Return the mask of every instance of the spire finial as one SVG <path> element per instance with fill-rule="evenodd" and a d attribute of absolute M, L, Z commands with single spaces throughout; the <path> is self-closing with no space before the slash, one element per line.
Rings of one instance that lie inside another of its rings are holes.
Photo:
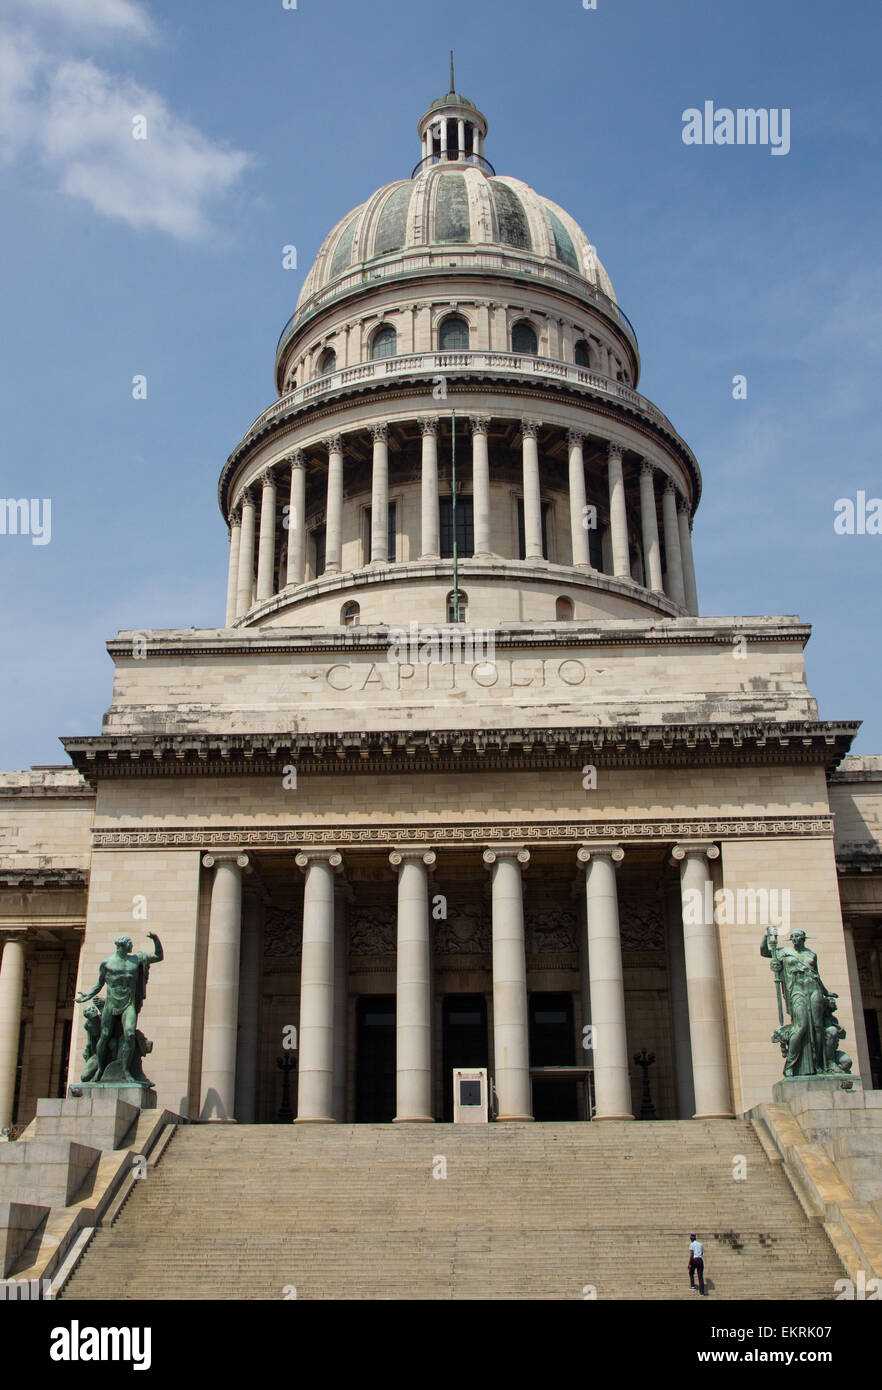
<path fill-rule="evenodd" d="M 450 92 L 451 94 L 455 93 L 454 74 L 454 57 L 452 49 L 450 52 Z"/>

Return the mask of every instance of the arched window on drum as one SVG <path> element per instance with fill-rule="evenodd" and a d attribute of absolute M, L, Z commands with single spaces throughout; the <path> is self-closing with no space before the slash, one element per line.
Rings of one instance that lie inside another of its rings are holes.
<path fill-rule="evenodd" d="M 440 325 L 438 337 L 438 350 L 447 352 L 454 351 L 468 350 L 470 343 L 469 326 L 466 320 L 459 315 L 451 315 L 444 319 Z"/>
<path fill-rule="evenodd" d="M 397 355 L 397 335 L 395 329 L 388 325 L 383 325 L 376 332 L 371 340 L 370 353 L 371 360 L 377 360 L 391 357 Z"/>
<path fill-rule="evenodd" d="M 516 353 L 538 355 L 538 340 L 537 335 L 532 325 L 525 321 L 519 321 L 513 325 L 511 335 L 512 351 Z"/>

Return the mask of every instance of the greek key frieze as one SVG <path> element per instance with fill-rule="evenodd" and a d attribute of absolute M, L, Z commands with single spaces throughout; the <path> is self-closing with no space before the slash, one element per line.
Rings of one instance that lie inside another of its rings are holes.
<path fill-rule="evenodd" d="M 373 826 L 305 826 L 294 828 L 244 827 L 240 829 L 192 828 L 159 828 L 147 830 L 93 829 L 92 842 L 95 849 L 134 848 L 182 848 L 209 849 L 213 846 L 232 845 L 242 848 L 283 845 L 386 846 L 401 842 L 438 845 L 514 841 L 518 842 L 543 841 L 564 843 L 595 839 L 654 841 L 686 839 L 731 839 L 740 837 L 813 836 L 833 836 L 833 816 L 809 816 L 784 819 L 777 818 L 649 821 L 605 821 L 561 822 L 553 824 L 483 822 L 471 825 L 444 823 L 414 826 L 396 822 Z"/>

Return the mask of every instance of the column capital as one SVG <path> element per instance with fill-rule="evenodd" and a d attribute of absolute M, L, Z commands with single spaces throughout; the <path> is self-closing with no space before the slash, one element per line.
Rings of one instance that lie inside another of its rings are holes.
<path fill-rule="evenodd" d="M 302 470 L 306 465 L 304 451 L 298 447 L 291 454 L 286 456 L 283 461 L 293 469 L 297 468 Z"/>
<path fill-rule="evenodd" d="M 603 857 L 611 859 L 615 865 L 619 863 L 624 859 L 625 851 L 618 843 L 605 841 L 589 841 L 580 846 L 577 852 L 577 858 L 579 862 L 587 866 L 591 860 Z"/>
<path fill-rule="evenodd" d="M 388 426 L 385 422 L 380 424 L 375 424 L 370 426 L 370 431 L 374 442 L 386 442 L 388 438 Z"/>
<path fill-rule="evenodd" d="M 573 429 L 569 429 L 567 436 L 568 448 L 580 447 L 581 448 L 586 437 L 585 432 Z"/>
<path fill-rule="evenodd" d="M 230 527 L 241 525 L 242 516 L 241 511 L 241 504 L 238 503 L 230 509 L 229 518 L 229 523 Z"/>
<path fill-rule="evenodd" d="M 312 862 L 327 862 L 333 870 L 338 870 L 342 867 L 343 861 L 342 854 L 337 850 L 333 850 L 317 847 L 318 848 L 301 850 L 295 855 L 295 864 L 304 871 Z"/>
<path fill-rule="evenodd" d="M 237 504 L 240 508 L 244 508 L 245 506 L 256 507 L 256 497 L 250 485 L 242 490 L 237 500 Z"/>
<path fill-rule="evenodd" d="M 421 434 L 424 436 L 437 436 L 439 428 L 439 421 L 437 417 L 426 417 L 419 420 Z"/>
<path fill-rule="evenodd" d="M 491 420 L 491 416 L 481 415 L 470 416 L 471 431 L 473 435 L 478 434 L 487 434 Z"/>
<path fill-rule="evenodd" d="M 264 469 L 260 475 L 260 482 L 263 489 L 276 485 L 276 478 L 274 470 L 272 466 Z"/>
<path fill-rule="evenodd" d="M 202 858 L 202 865 L 209 869 L 220 863 L 233 863 L 243 870 L 250 864 L 249 856 L 242 851 L 232 851 L 216 851 L 204 854 Z"/>
<path fill-rule="evenodd" d="M 652 480 L 657 470 L 657 465 L 650 460 L 644 458 L 641 462 L 640 471 L 642 477 L 648 475 Z"/>
<path fill-rule="evenodd" d="M 670 476 L 666 476 L 666 480 L 664 488 L 665 493 L 673 493 L 676 497 L 680 497 L 680 492 L 674 480 Z"/>
<path fill-rule="evenodd" d="M 686 512 L 691 521 L 691 509 L 687 498 L 682 493 L 678 493 L 677 502 L 678 511 Z"/>
<path fill-rule="evenodd" d="M 421 848 L 397 847 L 389 854 L 389 861 L 392 866 L 397 868 L 404 862 L 422 862 L 428 869 L 435 865 L 437 857 L 433 850 L 425 850 Z"/>
<path fill-rule="evenodd" d="M 616 457 L 621 461 L 625 447 L 621 441 L 614 439 L 609 439 L 607 442 L 607 453 L 610 460 Z"/>
<path fill-rule="evenodd" d="M 489 867 L 501 859 L 509 859 L 514 858 L 522 866 L 528 865 L 530 861 L 530 853 L 525 847 L 493 846 L 487 848 L 483 853 L 483 863 Z"/>
<path fill-rule="evenodd" d="M 676 844 L 671 851 L 674 861 L 679 863 L 689 856 L 703 856 L 711 860 L 719 858 L 720 850 L 715 843 L 707 841 L 684 841 Z"/>
<path fill-rule="evenodd" d="M 339 433 L 323 439 L 322 443 L 329 453 L 336 452 L 342 452 L 342 437 Z"/>
<path fill-rule="evenodd" d="M 0 948 L 9 943 L 17 941 L 23 945 L 28 935 L 28 927 L 4 927 L 0 929 Z"/>
<path fill-rule="evenodd" d="M 521 421 L 521 430 L 523 439 L 536 439 L 538 436 L 538 432 L 542 424 L 541 420 L 533 418 L 528 418 Z"/>

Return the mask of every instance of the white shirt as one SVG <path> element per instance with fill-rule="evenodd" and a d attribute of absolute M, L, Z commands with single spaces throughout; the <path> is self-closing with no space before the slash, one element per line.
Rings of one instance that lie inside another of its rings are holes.
<path fill-rule="evenodd" d="M 692 1255 L 695 1258 L 699 1258 L 703 1257 L 703 1246 L 701 1242 L 696 1239 L 690 1243 L 689 1247 Z"/>

